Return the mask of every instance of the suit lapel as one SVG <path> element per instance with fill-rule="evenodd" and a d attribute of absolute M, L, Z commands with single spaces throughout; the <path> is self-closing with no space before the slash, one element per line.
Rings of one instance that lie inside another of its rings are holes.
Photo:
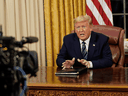
<path fill-rule="evenodd" d="M 74 39 L 74 43 L 73 41 L 74 45 L 73 43 L 74 47 L 74 50 L 76 54 L 77 58 L 81 59 L 82 57 L 81 49 L 79 39 L 77 36 L 77 34 L 75 34 Z"/>
<path fill-rule="evenodd" d="M 92 57 L 95 49 L 96 43 L 96 35 L 92 30 L 91 35 L 89 46 L 88 55 L 87 60 L 91 60 Z"/>

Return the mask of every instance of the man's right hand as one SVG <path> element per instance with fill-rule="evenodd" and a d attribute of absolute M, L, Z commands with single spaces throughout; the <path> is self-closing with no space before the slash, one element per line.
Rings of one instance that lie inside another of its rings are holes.
<path fill-rule="evenodd" d="M 62 64 L 63 69 L 67 68 L 71 68 L 74 64 L 75 62 L 75 58 L 72 58 L 72 60 L 67 60 L 64 62 Z"/>

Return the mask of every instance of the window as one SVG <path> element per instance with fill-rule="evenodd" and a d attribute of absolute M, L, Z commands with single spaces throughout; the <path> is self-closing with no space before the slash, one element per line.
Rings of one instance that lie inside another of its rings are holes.
<path fill-rule="evenodd" d="M 113 16 L 113 20 L 114 26 L 120 27 L 124 29 L 125 29 L 125 37 L 128 38 L 128 0 L 111 0 L 112 10 Z"/>

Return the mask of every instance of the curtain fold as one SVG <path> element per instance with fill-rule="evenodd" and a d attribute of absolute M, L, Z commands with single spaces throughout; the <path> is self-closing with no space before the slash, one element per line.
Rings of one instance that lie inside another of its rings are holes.
<path fill-rule="evenodd" d="M 46 54 L 48 54 L 47 57 L 47 66 L 49 63 L 52 67 L 53 61 L 53 54 L 52 45 L 53 47 L 52 40 L 53 40 L 52 35 L 52 23 L 51 19 L 52 21 L 51 16 L 52 18 L 51 13 L 51 2 L 50 4 L 51 0 L 44 0 L 44 6 L 45 10 L 44 8 L 45 20 L 45 26 L 46 40 L 46 45 L 47 51 L 46 49 Z"/>
<path fill-rule="evenodd" d="M 46 66 L 45 46 L 45 42 L 44 25 L 44 12 L 43 8 L 44 4 L 43 0 L 0 0 L 0 25 L 2 25 L 3 33 L 4 36 L 11 36 L 15 37 L 15 39 L 19 41 L 20 40 L 21 40 L 23 35 L 24 37 L 31 36 L 39 37 L 37 38 L 39 39 L 37 43 L 27 44 L 23 45 L 27 47 L 28 47 L 30 51 L 33 50 L 37 52 L 38 54 L 38 60 L 39 66 Z"/>
<path fill-rule="evenodd" d="M 65 35 L 66 30 L 64 29 L 66 28 L 65 23 L 66 25 L 65 18 L 65 12 L 64 7 L 65 9 L 64 2 L 63 0 L 59 0 L 59 20 L 60 32 L 59 31 L 60 36 L 60 40 L 59 44 L 60 42 L 59 47 L 60 48 L 62 44 L 61 40 L 62 42 L 63 40 L 63 38 Z"/>
<path fill-rule="evenodd" d="M 52 39 L 53 37 L 52 42 L 54 46 L 53 47 L 53 62 L 52 67 L 53 65 L 53 64 L 57 63 L 56 62 L 55 58 L 57 57 L 57 53 L 59 52 L 59 46 L 58 48 L 59 44 L 59 17 L 58 13 L 59 15 L 58 10 L 58 0 L 51 0 L 51 8 L 52 6 L 51 10 L 52 16 L 51 14 L 52 18 L 52 23 L 51 21 L 52 25 Z M 46 36 L 46 38 L 47 38 L 47 37 Z"/>
<path fill-rule="evenodd" d="M 76 17 L 81 15 L 85 15 L 85 2 L 87 1 L 83 0 L 44 0 L 44 8 L 45 24 L 46 41 L 46 48 L 47 62 L 47 66 L 52 66 L 56 67 L 56 62 L 57 54 L 58 54 L 63 43 L 63 37 L 68 34 L 70 34 L 73 29 L 74 31 L 74 18 L 76 18 Z"/>

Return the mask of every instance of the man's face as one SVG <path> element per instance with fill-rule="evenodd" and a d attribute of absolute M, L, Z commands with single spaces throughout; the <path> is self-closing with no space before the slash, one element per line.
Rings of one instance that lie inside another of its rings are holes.
<path fill-rule="evenodd" d="M 92 30 L 88 22 L 89 21 L 83 21 L 75 23 L 75 31 L 79 39 L 83 40 L 84 41 L 89 38 L 90 35 Z"/>

